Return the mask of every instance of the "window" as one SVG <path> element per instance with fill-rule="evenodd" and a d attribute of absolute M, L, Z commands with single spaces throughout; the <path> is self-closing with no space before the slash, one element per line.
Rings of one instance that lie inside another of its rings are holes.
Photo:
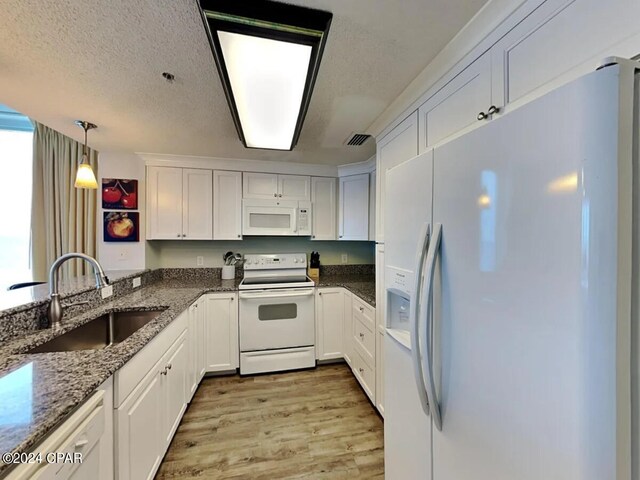
<path fill-rule="evenodd" d="M 32 177 L 32 156 L 33 134 L 32 127 L 27 118 L 0 105 L 0 178 L 3 182 L 0 186 L 0 205 L 2 205 L 2 218 L 0 222 L 0 291 L 5 291 L 11 284 L 32 281 L 29 252 L 30 236 Z"/>

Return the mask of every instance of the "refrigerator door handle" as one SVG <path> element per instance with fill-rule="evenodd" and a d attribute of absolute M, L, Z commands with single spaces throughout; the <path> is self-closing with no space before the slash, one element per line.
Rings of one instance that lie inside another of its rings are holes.
<path fill-rule="evenodd" d="M 421 356 L 419 337 L 420 325 L 419 318 L 421 310 L 419 303 L 422 291 L 423 283 L 423 274 L 425 259 L 429 243 L 429 224 L 425 223 L 421 229 L 415 260 L 415 278 L 410 306 L 410 324 L 411 356 L 415 380 L 421 405 L 425 414 L 429 415 L 429 400 L 424 378 Z"/>
<path fill-rule="evenodd" d="M 428 354 L 424 356 L 423 362 L 427 361 L 423 368 L 426 378 L 426 389 L 430 404 L 431 414 L 435 426 L 440 432 L 442 429 L 442 421 L 439 402 L 436 394 L 432 363 L 431 339 L 432 325 L 432 309 L 433 287 L 436 261 L 440 250 L 442 231 L 442 224 L 435 223 L 432 236 L 426 258 L 427 269 L 425 275 L 425 286 L 423 296 L 420 303 L 426 307 L 425 344 L 427 347 Z"/>

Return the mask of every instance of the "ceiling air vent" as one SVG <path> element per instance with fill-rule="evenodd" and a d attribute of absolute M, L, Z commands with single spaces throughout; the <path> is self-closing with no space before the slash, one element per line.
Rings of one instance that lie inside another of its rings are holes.
<path fill-rule="evenodd" d="M 364 144 L 371 136 L 371 135 L 359 133 L 354 133 L 347 139 L 346 144 L 346 145 L 351 146 L 360 146 Z"/>

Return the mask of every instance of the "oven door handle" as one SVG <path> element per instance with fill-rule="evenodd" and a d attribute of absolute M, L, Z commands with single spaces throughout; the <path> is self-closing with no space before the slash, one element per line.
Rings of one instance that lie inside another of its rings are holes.
<path fill-rule="evenodd" d="M 300 297 L 311 296 L 315 293 L 313 289 L 296 292 L 284 292 L 276 293 L 278 292 L 258 293 L 250 293 L 240 292 L 238 296 L 242 299 L 258 299 L 277 298 L 296 297 Z"/>

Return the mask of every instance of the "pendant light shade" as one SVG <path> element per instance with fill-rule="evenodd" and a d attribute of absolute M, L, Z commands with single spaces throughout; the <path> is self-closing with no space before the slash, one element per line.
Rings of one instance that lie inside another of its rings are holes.
<path fill-rule="evenodd" d="M 200 0 L 201 11 L 218 71 L 239 137 L 246 148 L 292 150 L 297 143 L 308 108 L 332 18 L 329 12 L 266 0 Z"/>
<path fill-rule="evenodd" d="M 74 123 L 84 129 L 85 137 L 84 142 L 82 159 L 81 163 L 78 167 L 74 184 L 75 188 L 88 189 L 98 189 L 98 184 L 95 175 L 91 166 L 88 161 L 87 140 L 87 131 L 98 127 L 94 124 L 80 120 L 78 120 Z"/>

